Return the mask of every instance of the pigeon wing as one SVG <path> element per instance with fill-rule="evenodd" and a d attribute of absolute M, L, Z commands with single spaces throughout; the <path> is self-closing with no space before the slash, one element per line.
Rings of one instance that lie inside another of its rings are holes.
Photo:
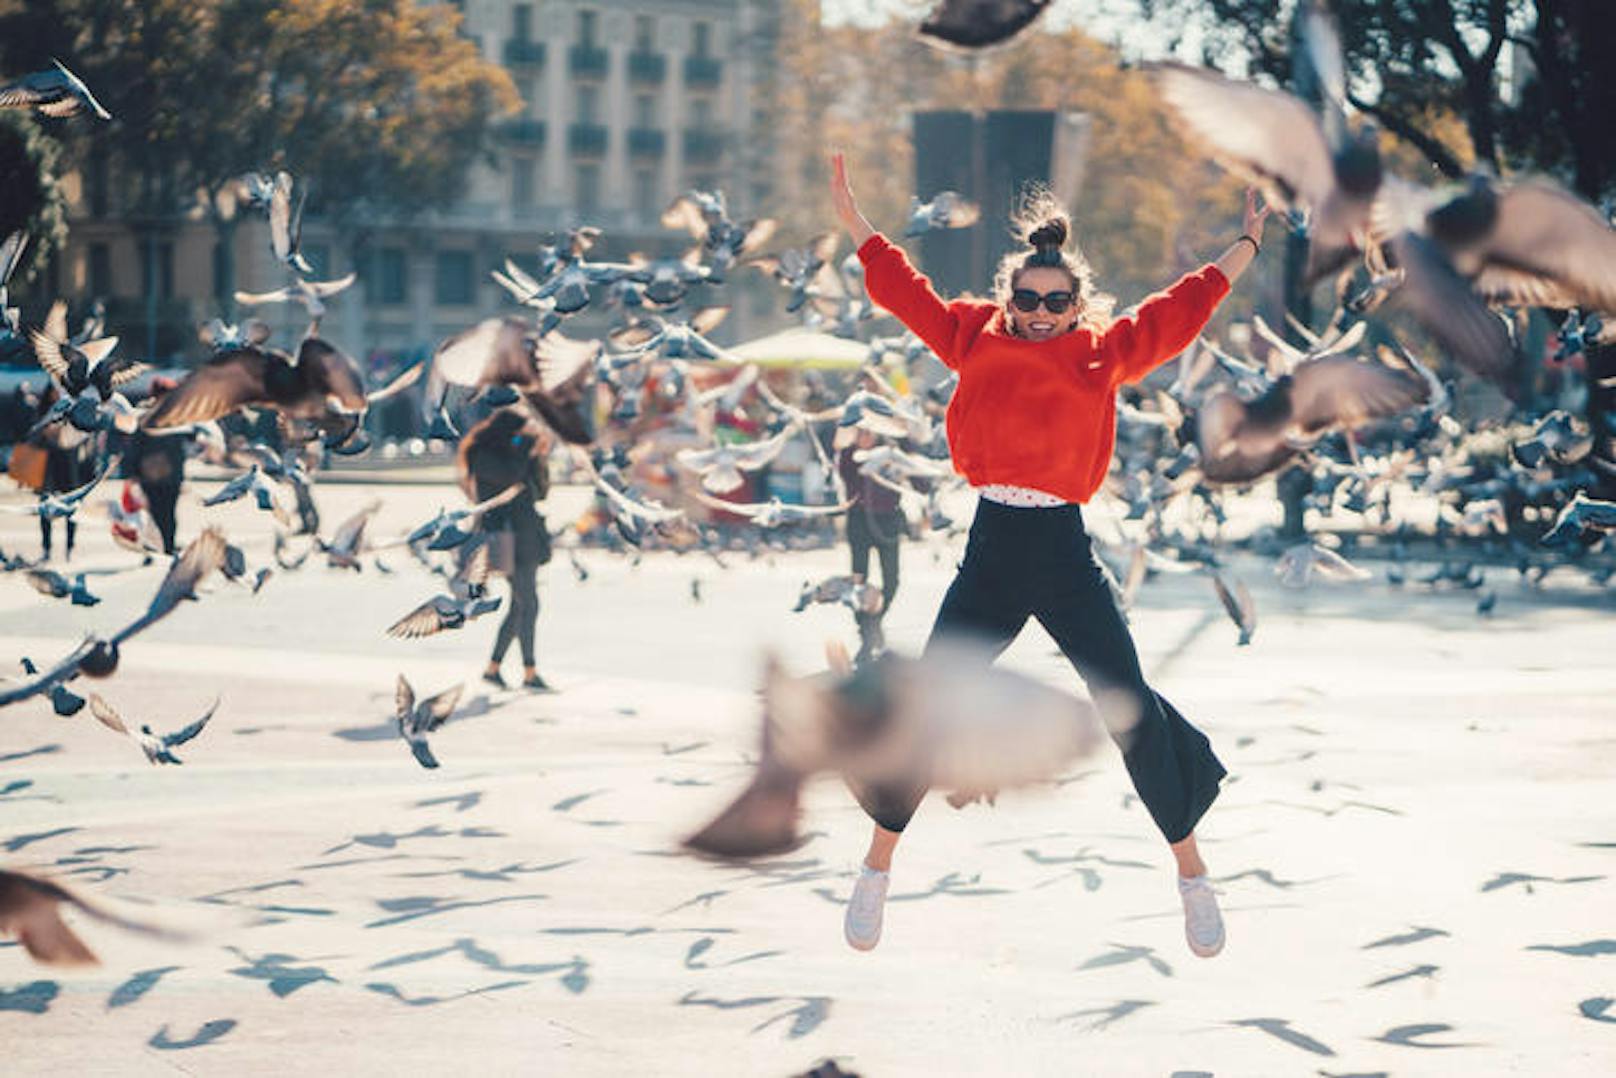
<path fill-rule="evenodd" d="M 143 427 L 152 430 L 161 430 L 216 420 L 232 413 L 244 406 L 270 403 L 265 383 L 270 363 L 285 362 L 278 355 L 252 348 L 225 353 L 192 372 L 177 388 L 166 394 L 144 420 Z"/>
<path fill-rule="evenodd" d="M 94 639 L 86 639 L 51 669 L 29 680 L 16 683 L 0 692 L 0 709 L 43 692 L 47 692 L 77 675 L 82 662 L 95 645 Z"/>
<path fill-rule="evenodd" d="M 451 715 L 457 705 L 464 688 L 464 684 L 458 684 L 422 701 L 420 706 L 426 715 L 425 731 L 437 730 Z"/>
<path fill-rule="evenodd" d="M 203 715 L 179 730 L 163 736 L 162 741 L 164 747 L 169 748 L 189 742 L 202 732 L 215 713 L 220 703 L 220 698 L 216 697 Z"/>
<path fill-rule="evenodd" d="M 439 596 L 428 600 L 390 626 L 386 631 L 386 635 L 398 639 L 418 639 L 433 635 L 443 629 L 443 621 L 439 611 Z M 403 693 L 408 690 L 406 685 L 400 691 L 399 701 L 401 709 L 403 705 Z"/>
<path fill-rule="evenodd" d="M 1536 274 L 1557 286 L 1560 294 L 1573 300 L 1572 305 L 1600 311 L 1616 311 L 1616 231 L 1593 206 L 1550 181 L 1538 179 L 1521 183 L 1507 189 L 1499 198 L 1497 222 L 1488 241 L 1485 266 Z"/>
<path fill-rule="evenodd" d="M 227 544 L 222 530 L 209 526 L 189 544 L 171 566 L 146 612 L 117 633 L 109 642 L 114 646 L 123 642 L 170 613 L 181 601 L 194 595 L 200 582 L 224 564 Z"/>
<path fill-rule="evenodd" d="M 1161 93 L 1181 123 L 1233 174 L 1263 189 L 1269 200 L 1282 207 L 1319 207 L 1334 187 L 1334 171 L 1322 127 L 1312 109 L 1295 96 L 1227 78 L 1214 72 L 1177 63 L 1149 64 Z"/>

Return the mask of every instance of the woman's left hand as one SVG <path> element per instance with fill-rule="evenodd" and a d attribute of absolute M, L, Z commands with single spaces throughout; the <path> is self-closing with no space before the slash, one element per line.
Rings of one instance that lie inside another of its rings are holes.
<path fill-rule="evenodd" d="M 1245 191 L 1245 202 L 1243 222 L 1243 233 L 1250 236 L 1260 244 L 1262 240 L 1262 228 L 1271 209 L 1266 203 L 1259 205 L 1257 190 L 1248 186 Z"/>

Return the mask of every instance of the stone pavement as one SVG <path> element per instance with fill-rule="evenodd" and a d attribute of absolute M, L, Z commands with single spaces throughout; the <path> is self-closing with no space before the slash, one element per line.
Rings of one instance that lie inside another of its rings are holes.
<path fill-rule="evenodd" d="M 1132 621 L 1152 681 L 1210 734 L 1232 775 L 1200 833 L 1228 915 L 1229 948 L 1210 962 L 1187 952 L 1169 858 L 1109 748 L 1053 785 L 957 812 L 930 800 L 898 855 L 885 940 L 869 955 L 842 943 L 839 918 L 868 825 L 837 782 L 811 788 L 802 849 L 759 864 L 723 867 L 680 854 L 677 842 L 744 783 L 757 732 L 755 686 L 765 645 L 803 673 L 819 668 L 824 638 L 852 639 L 850 618 L 827 608 L 788 613 L 801 581 L 842 569 L 830 551 L 718 566 L 702 558 L 647 557 L 640 567 L 591 551 L 582 583 L 559 556 L 542 582 L 541 669 L 564 691 L 548 697 L 486 692 L 476 678 L 495 620 L 422 642 L 388 641 L 381 631 L 438 583 L 394 553 L 392 572 L 277 574 L 257 597 L 223 584 L 129 645 L 118 677 L 95 686 L 133 720 L 179 726 L 221 694 L 220 714 L 174 768 L 156 769 L 85 715 L 64 721 L 36 702 L 0 712 L 0 864 L 37 871 L 197 934 L 190 945 L 163 945 L 75 919 L 104 964 L 82 972 L 33 966 L 16 946 L 0 946 L 0 1034 L 7 1074 L 283 1074 L 300 1065 L 338 1074 L 792 1075 L 831 1055 L 862 1075 L 1596 1074 L 1616 1064 L 1616 674 L 1610 661 L 1616 598 L 1566 577 L 1539 594 L 1498 573 L 1496 614 L 1479 619 L 1473 593 L 1392 592 L 1382 583 L 1282 593 L 1255 558 L 1237 562 L 1263 613 L 1253 646 L 1240 649 L 1204 578 L 1162 578 L 1146 584 Z M 0 578 L 0 656 L 54 659 L 87 627 L 119 625 L 150 598 L 158 567 L 90 578 L 104 602 L 91 610 L 41 600 L 17 577 Z M 434 735 L 440 771 L 420 770 L 389 722 L 397 673 L 426 693 L 465 680 L 467 715 Z M 888 633 L 896 649 L 918 649 L 958 551 L 910 547 Z M 455 496 L 446 488 L 342 485 L 317 491 L 329 522 L 372 495 L 385 499 L 376 533 L 393 534 Z M 1032 627 L 1004 661 L 1070 686 L 1075 678 Z M 268 556 L 268 520 L 239 504 L 206 512 L 257 555 Z M 81 566 L 128 566 L 91 518 Z M 7 516 L 0 548 L 36 550 L 32 520 Z M 182 532 L 199 520 L 196 485 L 182 505 Z"/>

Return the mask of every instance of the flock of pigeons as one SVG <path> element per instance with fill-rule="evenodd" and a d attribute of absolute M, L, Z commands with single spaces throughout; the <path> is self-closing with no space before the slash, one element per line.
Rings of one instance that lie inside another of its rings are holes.
<path fill-rule="evenodd" d="M 317 551 L 332 569 L 357 570 L 378 550 L 405 547 L 448 582 L 386 629 L 400 639 L 451 631 L 496 610 L 480 516 L 520 491 L 438 514 L 400 537 L 371 538 L 372 503 L 324 538 L 291 510 L 309 498 L 303 447 L 362 453 L 368 407 L 421 381 L 433 434 L 452 438 L 479 409 L 516 408 L 549 426 L 596 488 L 614 545 L 721 554 L 735 536 L 690 515 L 697 506 L 722 513 L 749 542 L 844 513 L 852 506 L 827 453 L 873 433 L 878 444 L 853 452 L 863 475 L 915 505 L 929 530 L 957 534 L 939 498 L 955 485 L 941 419 L 953 388 L 913 334 L 880 336 L 856 256 L 838 257 L 836 232 L 772 251 L 773 220 L 733 220 L 721 192 L 686 192 L 663 215 L 693 241 L 680 257 L 592 260 L 601 231 L 582 227 L 541 248 L 530 269 L 510 261 L 493 275 L 523 312 L 488 319 L 440 343 L 431 358 L 373 391 L 355 360 L 318 334 L 325 303 L 355 280 L 316 281 L 299 247 L 304 188 L 283 171 L 241 178 L 240 197 L 268 214 L 271 246 L 288 284 L 237 302 L 303 304 L 309 331 L 290 349 L 275 348 L 263 322 L 204 327 L 214 355 L 156 403 L 131 403 L 122 390 L 145 372 L 95 320 L 71 334 L 63 302 L 26 334 L 3 289 L 27 247 L 21 234 L 0 245 L 0 333 L 24 339 L 61 395 L 38 429 L 64 426 L 106 445 L 133 431 L 219 441 L 218 421 L 245 411 L 275 414 L 287 448 L 251 445 L 243 471 L 206 504 L 247 499 L 280 522 L 273 567 L 256 564 L 210 525 L 175 558 L 145 613 L 108 635 L 92 635 L 59 661 L 0 688 L 0 708 L 42 696 L 63 716 L 84 708 L 78 680 L 111 678 L 129 641 L 192 598 L 214 572 L 256 593 L 276 571 L 296 571 Z M 1325 89 L 1323 113 L 1288 95 L 1178 64 L 1157 65 L 1153 74 L 1171 112 L 1233 172 L 1258 186 L 1310 240 L 1310 280 L 1336 279 L 1339 308 L 1321 333 L 1290 319 L 1282 330 L 1254 317 L 1244 338 L 1196 342 L 1170 385 L 1144 390 L 1120 409 L 1117 469 L 1108 485 L 1135 524 L 1103 546 L 1125 605 L 1151 573 L 1204 573 L 1246 643 L 1256 629 L 1256 609 L 1218 544 L 1225 492 L 1276 475 L 1318 513 L 1354 512 L 1392 532 L 1391 490 L 1416 488 L 1439 500 L 1445 533 L 1512 544 L 1522 572 L 1537 577 L 1582 557 L 1616 527 L 1616 504 L 1592 499 L 1593 433 L 1568 413 L 1543 415 L 1503 462 L 1485 462 L 1450 412 L 1449 386 L 1390 335 L 1379 312 L 1407 309 L 1458 365 L 1514 394 L 1519 345 L 1501 308 L 1575 308 L 1560 337 L 1567 352 L 1616 336 L 1616 230 L 1599 211 L 1544 178 L 1507 182 L 1480 173 L 1454 191 L 1423 190 L 1384 173 L 1371 128 L 1350 122 L 1335 28 L 1316 8 L 1307 20 L 1306 49 Z M 731 858 L 781 850 L 793 841 L 801 782 L 819 769 L 890 781 L 923 758 L 947 786 L 980 791 L 1040 780 L 1104 741 L 1091 708 L 1009 671 L 961 676 L 976 663 L 901 659 L 854 668 L 833 650 L 830 675 L 794 680 L 771 667 L 758 776 L 738 801 L 689 841 L 696 849 Z M 870 361 L 843 399 L 805 379 L 795 401 L 710 336 L 727 309 L 687 304 L 740 268 L 768 275 L 806 325 L 867 343 Z M 67 891 L 16 873 L 0 873 L 0 926 L 44 960 L 84 960 L 89 953 L 54 914 Z M 806 440 L 836 494 L 830 505 L 728 499 L 799 437 Z M 1045 4 L 968 0 L 940 5 L 922 31 L 966 48 L 993 43 L 1032 21 Z M 0 107 L 108 117 L 83 83 L 62 65 L 0 87 Z M 395 699 L 399 733 L 423 768 L 439 765 L 427 738 L 455 713 L 461 685 L 422 699 L 401 675 Z M 135 742 L 152 764 L 180 764 L 174 750 L 200 735 L 217 706 L 170 734 L 134 728 L 98 693 L 88 695 L 91 715 Z M 1282 584 L 1369 578 L 1338 549 L 1310 542 L 1274 550 Z M 869 615 L 881 596 L 866 580 L 842 575 L 804 586 L 794 609 L 824 602 Z M 913 204 L 904 234 L 975 224 L 979 208 L 950 191 Z M 636 489 L 630 473 L 656 453 L 689 478 L 684 505 L 667 505 Z M 87 578 L 4 558 L 45 596 L 94 606 Z M 93 481 L 18 511 L 71 518 L 114 464 L 104 451 Z M 614 312 L 616 327 L 600 341 L 566 336 L 567 320 L 596 305 Z M 743 444 L 718 438 L 718 425 L 745 408 L 764 419 L 765 434 Z M 1420 583 L 1479 588 L 1484 578 L 1472 563 L 1450 562 Z M 687 444 L 664 453 L 647 430 L 677 431 Z M 150 522 L 136 520 L 131 546 L 150 553 Z M 303 534 L 310 544 L 293 559 L 289 541 Z M 1519 537 L 1535 521 L 1541 543 Z M 1387 581 L 1406 582 L 1400 559 Z"/>

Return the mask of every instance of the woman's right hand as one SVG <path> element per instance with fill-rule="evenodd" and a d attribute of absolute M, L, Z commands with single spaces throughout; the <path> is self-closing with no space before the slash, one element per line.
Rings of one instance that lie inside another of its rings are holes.
<path fill-rule="evenodd" d="M 875 230 L 859 211 L 848 180 L 844 154 L 838 151 L 832 155 L 832 169 L 831 186 L 834 209 L 843 227 L 852 237 L 856 246 L 860 246 L 874 234 Z"/>

